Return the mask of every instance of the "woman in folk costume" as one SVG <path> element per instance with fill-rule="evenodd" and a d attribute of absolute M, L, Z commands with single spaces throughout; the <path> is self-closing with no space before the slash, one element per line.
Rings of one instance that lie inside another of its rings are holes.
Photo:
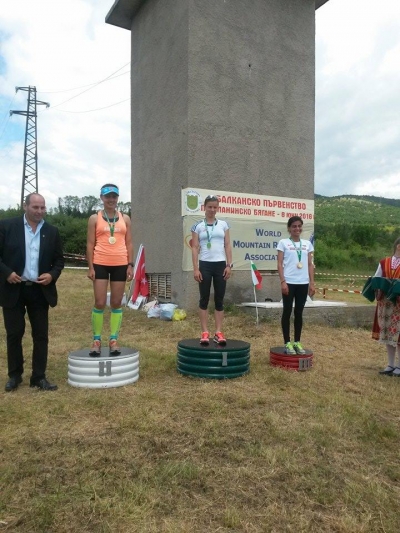
<path fill-rule="evenodd" d="M 92 312 L 93 342 L 89 355 L 93 357 L 101 356 L 101 337 L 103 325 L 104 309 L 106 305 L 108 284 L 110 281 L 110 305 L 111 309 L 110 322 L 109 351 L 111 356 L 118 356 L 121 352 L 117 341 L 122 320 L 122 309 L 121 304 L 124 294 L 126 281 L 131 281 L 133 276 L 133 248 L 131 234 L 131 221 L 128 215 L 120 213 L 117 209 L 119 190 L 115 184 L 106 184 L 101 188 L 100 197 L 103 203 L 103 209 L 90 217 L 88 223 L 87 246 L 88 276 L 93 282 L 95 302 Z"/>
<path fill-rule="evenodd" d="M 376 290 L 376 295 L 377 303 L 372 333 L 373 338 L 386 345 L 388 359 L 388 363 L 385 369 L 379 372 L 385 375 L 400 377 L 400 350 L 399 346 L 400 324 L 400 296 L 396 296 L 399 292 L 399 284 L 391 282 L 387 283 L 386 280 L 400 280 L 400 237 L 394 242 L 393 255 L 385 258 L 380 261 L 374 277 L 386 278 L 385 283 L 382 283 L 381 288 Z M 397 364 L 395 363 L 396 353 L 397 348 Z"/>

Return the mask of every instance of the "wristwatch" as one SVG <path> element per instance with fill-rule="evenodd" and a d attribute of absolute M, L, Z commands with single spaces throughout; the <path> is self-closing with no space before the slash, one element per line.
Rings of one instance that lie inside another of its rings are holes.
<path fill-rule="evenodd" d="M 227 264 L 226 266 L 232 268 L 233 268 L 233 263 L 229 263 L 231 264 Z"/>
<path fill-rule="evenodd" d="M 134 266 L 133 262 L 129 262 L 128 265 L 129 266 L 134 267 Z"/>

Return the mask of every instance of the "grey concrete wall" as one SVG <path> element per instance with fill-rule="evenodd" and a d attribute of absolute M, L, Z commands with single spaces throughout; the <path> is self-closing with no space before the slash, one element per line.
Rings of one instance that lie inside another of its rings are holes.
<path fill-rule="evenodd" d="M 191 1 L 189 16 L 190 31 L 189 40 L 189 186 L 269 195 L 314 198 L 314 101 L 315 3 L 311 0 L 302 0 L 200 1 Z"/>
<path fill-rule="evenodd" d="M 133 233 L 135 244 L 145 244 L 147 271 L 156 273 L 171 272 L 173 299 L 186 309 L 197 306 L 197 287 L 190 273 L 182 272 L 183 233 L 180 212 L 180 191 L 182 187 L 196 187 L 279 196 L 314 198 L 314 96 L 315 2 L 310 0 L 149 0 L 141 5 L 132 22 L 132 182 Z M 248 300 L 252 290 L 248 272 L 235 272 L 227 291 L 227 303 Z M 279 298 L 279 284 L 269 278 L 265 285 L 265 297 Z"/>
<path fill-rule="evenodd" d="M 188 169 L 187 143 L 188 103 L 188 0 L 152 0 L 144 3 L 134 19 L 131 30 L 132 36 L 132 209 L 133 236 L 135 247 L 142 242 L 145 247 L 147 272 L 162 273 L 171 272 L 174 301 L 180 299 L 180 288 L 184 285 L 182 268 L 182 222 L 180 214 L 180 190 L 187 183 Z"/>

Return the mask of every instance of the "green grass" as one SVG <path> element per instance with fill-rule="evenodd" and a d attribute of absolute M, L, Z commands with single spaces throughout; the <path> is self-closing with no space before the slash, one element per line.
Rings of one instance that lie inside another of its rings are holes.
<path fill-rule="evenodd" d="M 371 339 L 369 331 L 346 328 L 328 328 L 305 322 L 303 342 L 314 350 L 315 367 L 306 373 L 294 373 L 269 366 L 269 347 L 282 344 L 279 322 L 254 325 L 254 318 L 235 310 L 227 313 L 224 331 L 226 335 L 251 342 L 250 374 L 236 380 L 216 381 L 187 378 L 176 373 L 176 344 L 180 339 L 199 336 L 198 319 L 190 314 L 184 322 L 163 322 L 129 310 L 125 312 L 121 337 L 122 344 L 140 349 L 140 380 L 127 387 L 100 390 L 71 388 L 66 382 L 68 353 L 89 346 L 92 289 L 83 272 L 65 271 L 59 281 L 60 305 L 52 311 L 48 377 L 59 384 L 59 391 L 46 394 L 28 387 L 28 372 L 20 389 L 8 394 L 1 392 L 0 415 L 2 422 L 0 461 L 0 530 L 18 532 L 101 532 L 176 533 L 243 532 L 247 533 L 288 532 L 392 533 L 399 531 L 400 466 L 398 461 L 400 380 L 379 376 L 376 371 L 385 364 L 385 349 Z M 25 339 L 27 370 L 30 363 L 30 338 Z M 0 347 L 5 354 L 4 329 L 0 333 Z M 4 354 L 2 367 L 6 378 Z"/>

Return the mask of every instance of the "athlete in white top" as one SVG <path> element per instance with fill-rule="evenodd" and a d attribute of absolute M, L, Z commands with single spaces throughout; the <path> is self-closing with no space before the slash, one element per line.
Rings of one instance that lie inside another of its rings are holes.
<path fill-rule="evenodd" d="M 315 294 L 314 279 L 314 266 L 312 260 L 314 248 L 310 241 L 301 239 L 301 235 L 303 223 L 302 219 L 298 216 L 293 216 L 288 221 L 289 238 L 280 240 L 277 247 L 278 253 L 278 271 L 281 283 L 283 307 L 283 311 L 281 323 L 285 346 L 285 352 L 288 354 L 304 354 L 305 352 L 300 342 L 302 329 L 302 315 L 308 294 L 311 296 Z M 294 317 L 294 342 L 290 342 L 290 319 L 292 311 L 293 301 L 295 302 Z"/>
<path fill-rule="evenodd" d="M 200 297 L 199 304 L 199 314 L 202 331 L 200 342 L 204 346 L 209 344 L 208 320 L 208 306 L 212 281 L 214 288 L 214 295 L 215 311 L 214 315 L 216 332 L 214 336 L 214 342 L 223 345 L 227 343 L 222 331 L 222 325 L 224 313 L 223 301 L 227 282 L 231 274 L 232 262 L 232 253 L 229 232 L 229 223 L 216 218 L 219 205 L 218 196 L 207 196 L 204 203 L 205 219 L 193 225 L 192 230 L 192 257 L 194 273 L 194 278 L 199 284 Z"/>

